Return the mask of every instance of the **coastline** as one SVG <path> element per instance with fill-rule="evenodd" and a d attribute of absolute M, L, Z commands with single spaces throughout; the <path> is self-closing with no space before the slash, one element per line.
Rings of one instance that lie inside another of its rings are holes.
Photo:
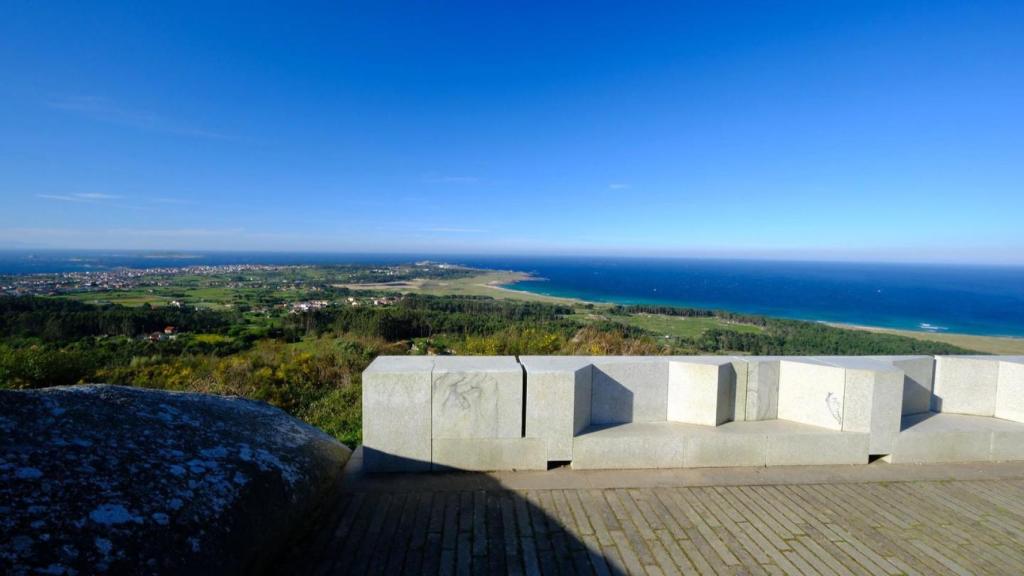
<path fill-rule="evenodd" d="M 1024 355 L 1024 338 L 1005 336 L 989 336 L 944 332 L 940 333 L 867 326 L 855 324 L 824 322 L 824 324 L 837 328 L 895 335 L 930 341 L 947 343 L 992 354 L 1013 355 Z"/>
<path fill-rule="evenodd" d="M 463 278 L 441 279 L 415 278 L 399 282 L 384 282 L 361 284 L 332 284 L 354 290 L 376 290 L 442 296 L 484 296 L 507 299 L 592 307 L 592 312 L 597 313 L 618 305 L 643 305 L 688 307 L 742 313 L 778 319 L 790 319 L 807 322 L 815 322 L 846 330 L 856 330 L 895 335 L 927 341 L 946 343 L 981 352 L 997 354 L 1024 355 L 1024 336 L 1010 335 L 990 335 L 956 332 L 915 330 L 911 327 L 874 326 L 848 322 L 775 314 L 768 312 L 751 312 L 705 305 L 609 296 L 605 299 L 593 299 L 601 295 L 589 294 L 586 298 L 570 295 L 555 295 L 541 293 L 546 286 L 537 282 L 548 280 L 539 274 L 511 269 L 489 268 L 485 265 L 469 267 L 473 273 Z M 172 267 L 183 267 L 182 261 L 198 257 L 191 254 L 173 254 L 178 261 Z M 121 304 L 137 305 L 150 301 L 145 299 L 118 299 Z M 55 274 L 50 272 L 33 272 L 24 275 Z M 284 266 L 308 266 L 311 264 L 280 264 Z M 210 263 L 214 266 L 223 264 Z"/>
<path fill-rule="evenodd" d="M 494 280 L 488 282 L 484 284 L 477 285 L 512 296 L 543 301 L 579 304 L 588 304 L 598 306 L 608 306 L 612 303 L 594 301 L 590 301 L 578 298 L 555 296 L 543 294 L 527 290 L 520 290 L 508 287 L 511 285 L 525 281 L 535 281 L 544 279 L 525 272 L 510 272 L 514 277 L 508 279 Z"/>
<path fill-rule="evenodd" d="M 809 320 L 800 321 L 817 322 L 836 328 L 850 330 L 858 330 L 876 333 L 889 334 L 921 340 L 946 343 L 985 353 L 1009 355 L 1024 355 L 1024 338 L 1008 336 L 990 336 L 951 332 L 932 332 L 890 328 L 847 323 Z M 491 282 L 486 285 L 487 288 L 520 298 L 535 299 L 568 303 L 591 304 L 597 306 L 614 306 L 614 302 L 591 301 L 576 298 L 545 295 L 526 290 L 517 290 L 507 286 L 525 280 L 537 280 L 537 277 L 526 273 L 514 273 L 520 276 L 513 279 Z"/>
<path fill-rule="evenodd" d="M 537 280 L 537 277 L 525 272 L 482 269 L 478 269 L 479 274 L 450 280 L 438 280 L 414 279 L 400 283 L 340 284 L 336 286 L 357 290 L 391 290 L 402 293 L 411 293 L 440 296 L 450 295 L 471 296 L 485 296 L 530 301 L 570 304 L 587 304 L 602 305 L 598 302 L 589 302 L 579 299 L 543 295 L 528 291 L 509 288 L 509 285 L 528 280 Z"/>

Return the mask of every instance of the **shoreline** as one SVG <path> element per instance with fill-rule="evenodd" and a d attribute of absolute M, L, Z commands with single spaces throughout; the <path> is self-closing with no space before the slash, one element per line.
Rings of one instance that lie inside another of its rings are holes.
<path fill-rule="evenodd" d="M 882 334 L 888 334 L 929 341 L 946 343 L 981 352 L 1003 355 L 1024 355 L 1024 337 L 1004 336 L 992 336 L 945 332 L 940 333 L 867 326 L 852 324 L 825 322 L 824 324 L 841 329 L 856 330 Z"/>
<path fill-rule="evenodd" d="M 924 336 L 933 336 L 937 337 L 948 336 L 962 336 L 980 338 L 990 338 L 1010 340 L 1019 340 L 1024 341 L 1024 336 L 1001 335 L 987 334 L 975 334 L 960 332 L 946 331 L 948 330 L 937 331 L 917 330 L 909 328 L 897 328 L 841 322 L 823 321 L 814 321 L 837 328 L 878 332 L 907 333 L 918 334 Z"/>
<path fill-rule="evenodd" d="M 538 299 L 570 303 L 586 304 L 611 306 L 612 303 L 585 300 L 578 298 L 555 296 L 539 293 L 528 290 L 519 290 L 508 287 L 510 285 L 525 281 L 530 281 L 545 280 L 542 278 L 525 272 L 509 271 L 508 273 L 517 276 L 513 278 L 500 280 L 495 280 L 482 284 L 477 285 L 507 294 L 517 295 L 523 297 L 532 297 Z"/>
<path fill-rule="evenodd" d="M 982 335 L 952 332 L 934 332 L 863 325 L 858 324 L 817 320 L 795 319 L 801 321 L 819 323 L 839 329 L 854 330 L 885 334 L 889 334 L 922 340 L 953 344 L 963 348 L 985 353 L 1015 355 L 1024 355 L 1024 337 Z M 524 273 L 520 273 L 522 277 L 505 281 L 488 282 L 487 287 L 499 292 L 541 299 L 571 303 L 592 304 L 598 306 L 613 306 L 618 303 L 585 300 L 576 298 L 546 295 L 526 290 L 517 290 L 506 286 L 520 281 L 537 279 L 537 277 Z M 785 319 L 782 317 L 760 314 L 751 314 L 773 318 Z M 673 306 L 671 303 L 664 306 Z"/>

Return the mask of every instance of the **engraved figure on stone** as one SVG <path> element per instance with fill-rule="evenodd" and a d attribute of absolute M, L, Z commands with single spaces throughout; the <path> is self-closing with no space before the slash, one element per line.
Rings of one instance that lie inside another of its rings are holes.
<path fill-rule="evenodd" d="M 466 377 L 460 376 L 453 381 L 446 384 L 444 400 L 442 404 L 446 409 L 454 407 L 464 411 L 471 409 L 476 401 L 480 398 L 482 391 L 479 384 L 472 381 Z"/>
<path fill-rule="evenodd" d="M 840 402 L 837 396 L 830 391 L 825 398 L 826 404 L 830 412 L 839 425 L 842 425 L 842 421 L 843 419 Z"/>

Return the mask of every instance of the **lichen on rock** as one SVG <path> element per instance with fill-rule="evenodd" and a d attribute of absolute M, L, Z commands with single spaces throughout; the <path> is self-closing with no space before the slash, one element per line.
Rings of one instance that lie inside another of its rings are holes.
<path fill-rule="evenodd" d="M 158 391 L 107 385 L 87 385 L 27 391 L 0 391 L 0 546 L 0 574 L 178 573 L 199 574 L 251 573 L 260 569 L 308 519 L 336 485 L 350 450 L 322 432 L 262 403 L 239 398 Z"/>

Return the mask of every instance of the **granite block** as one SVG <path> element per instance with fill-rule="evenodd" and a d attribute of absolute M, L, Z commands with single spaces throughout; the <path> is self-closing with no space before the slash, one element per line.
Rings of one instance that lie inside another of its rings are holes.
<path fill-rule="evenodd" d="M 519 438 L 523 436 L 523 401 L 524 377 L 522 367 L 514 357 L 442 357 L 436 358 L 432 379 L 433 398 L 432 403 L 432 438 Z"/>
<path fill-rule="evenodd" d="M 844 408 L 843 404 L 845 393 L 845 369 L 809 359 L 787 360 L 780 361 L 780 373 L 778 418 L 795 422 L 817 426 L 834 430 L 842 430 Z"/>
<path fill-rule="evenodd" d="M 433 361 L 430 357 L 391 357 L 378 357 L 363 373 L 362 392 L 364 464 L 368 471 L 429 471 L 431 459 L 431 377 Z"/>
<path fill-rule="evenodd" d="M 714 426 L 732 420 L 735 405 L 734 372 L 731 362 L 726 361 L 714 362 L 709 361 L 699 362 L 672 361 L 669 363 L 667 420 L 678 422 Z"/>
<path fill-rule="evenodd" d="M 636 422 L 664 422 L 667 416 L 668 361 L 659 359 L 627 358 L 595 359 L 592 375 L 592 397 L 591 420 L 593 424 L 614 424 Z"/>
<path fill-rule="evenodd" d="M 984 416 L 993 416 L 995 411 L 999 364 L 998 360 L 992 357 L 976 356 L 940 356 L 936 358 L 935 377 L 932 400 L 932 411 L 937 412 Z"/>

